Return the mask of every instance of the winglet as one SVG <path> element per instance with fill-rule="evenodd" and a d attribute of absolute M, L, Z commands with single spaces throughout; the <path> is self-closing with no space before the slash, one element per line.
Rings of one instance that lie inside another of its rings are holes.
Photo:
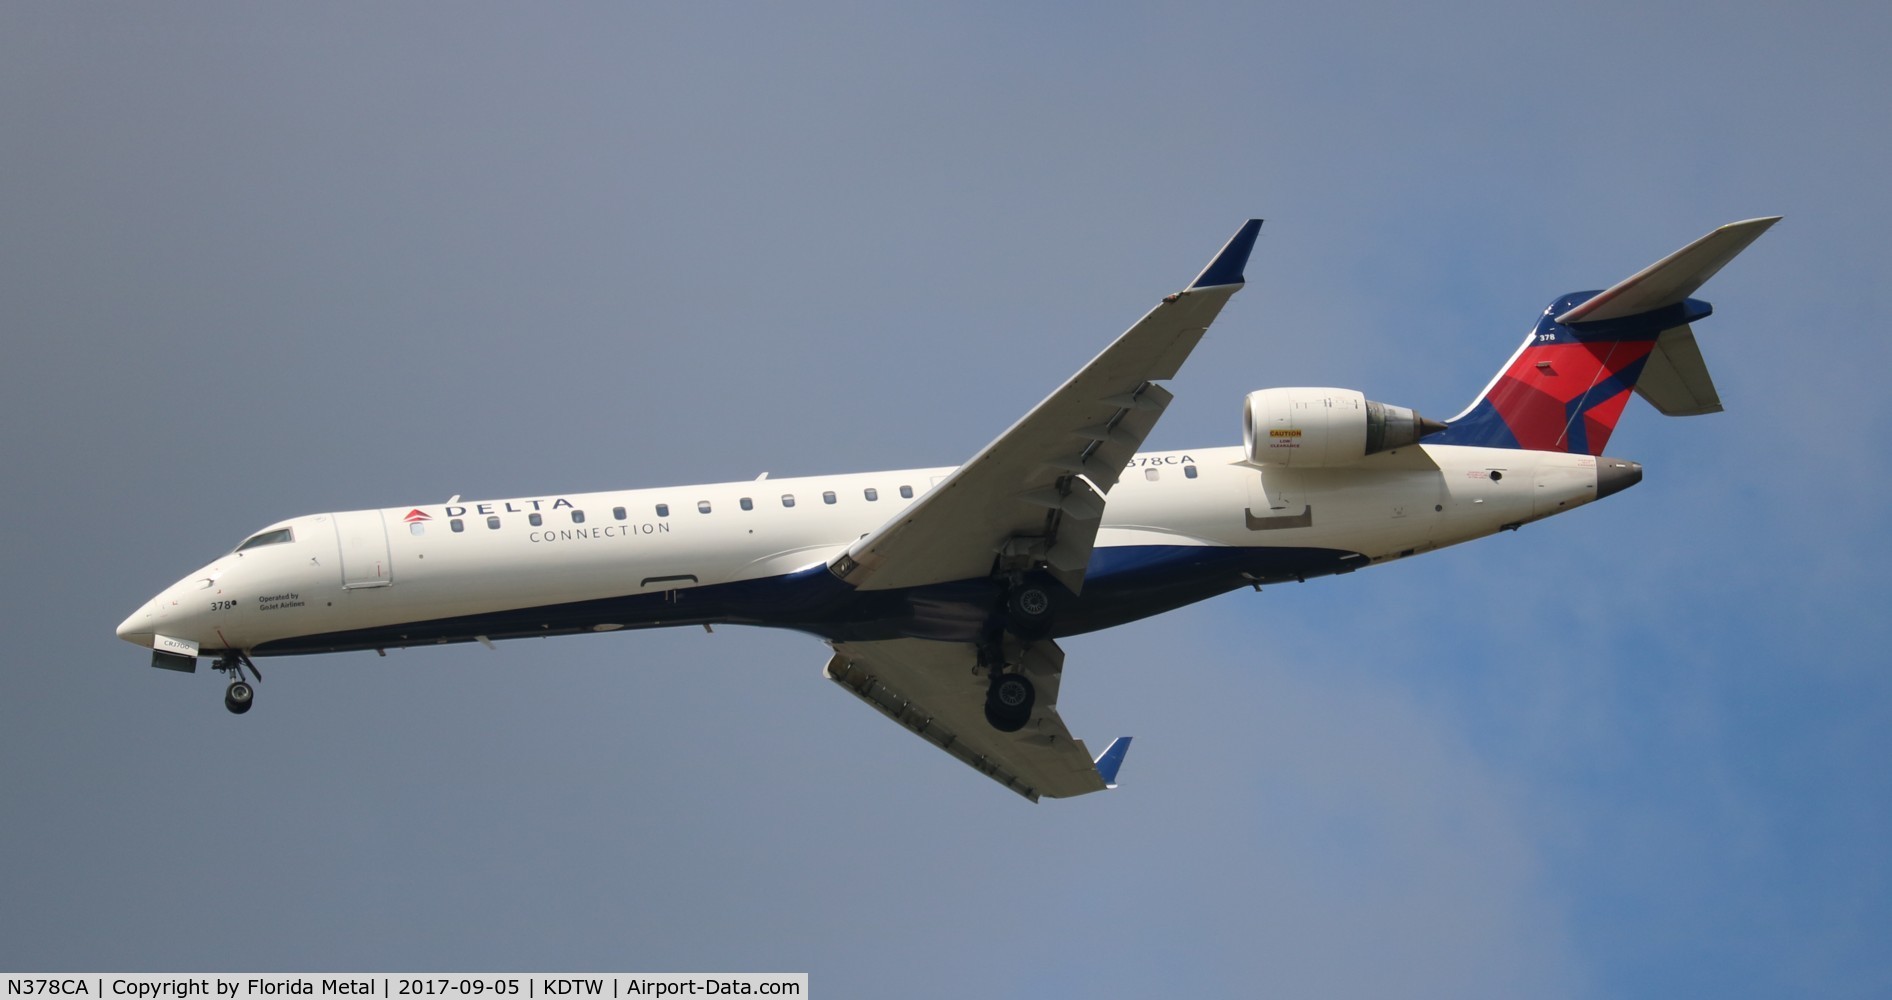
<path fill-rule="evenodd" d="M 1597 322 L 1645 313 L 1682 302 L 1781 218 L 1765 217 L 1725 225 L 1556 317 L 1556 322 L 1563 324 Z"/>
<path fill-rule="evenodd" d="M 1124 736 L 1115 739 L 1094 762 L 1098 773 L 1104 782 L 1107 789 L 1113 789 L 1117 787 L 1116 781 L 1119 770 L 1127 753 L 1132 737 Z"/>
<path fill-rule="evenodd" d="M 1245 223 L 1194 281 L 1187 288 L 1194 289 L 1228 285 L 1240 285 L 1244 283 L 1244 270 L 1257 238 L 1262 223 L 1261 219 L 1251 219 Z"/>

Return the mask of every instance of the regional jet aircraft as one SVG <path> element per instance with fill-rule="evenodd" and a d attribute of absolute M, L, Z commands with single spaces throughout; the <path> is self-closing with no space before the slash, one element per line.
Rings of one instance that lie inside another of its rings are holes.
<path fill-rule="evenodd" d="M 1247 221 L 1193 281 L 1161 302 L 1056 390 L 961 466 L 611 492 L 470 500 L 301 516 L 270 525 L 157 595 L 118 626 L 118 636 L 151 649 L 153 666 L 192 672 L 201 656 L 230 678 L 224 703 L 235 714 L 251 709 L 256 657 L 729 623 L 794 629 L 819 636 L 832 648 L 824 676 L 912 732 L 1026 798 L 1065 797 L 1113 787 L 1129 738 L 1093 757 L 1056 710 L 1065 657 L 1055 640 L 1140 619 L 1239 588 L 1350 572 L 1524 525 L 1611 495 L 1641 480 L 1638 463 L 1601 456 L 1632 392 L 1668 415 L 1704 414 L 1722 408 L 1691 328 L 1712 309 L 1690 295 L 1778 219 L 1727 224 L 1606 290 L 1563 295 L 1546 308 L 1523 343 L 1466 411 L 1443 424 L 1341 388 L 1275 387 L 1247 395 L 1241 445 L 1154 452 L 1138 450 L 1173 398 L 1165 388 L 1243 280 L 1261 221 Z"/>

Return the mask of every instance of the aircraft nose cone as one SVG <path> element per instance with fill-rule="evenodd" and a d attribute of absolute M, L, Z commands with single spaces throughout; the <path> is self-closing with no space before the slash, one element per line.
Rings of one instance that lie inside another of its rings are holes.
<path fill-rule="evenodd" d="M 116 629 L 116 634 L 119 638 L 132 643 L 142 645 L 147 645 L 151 634 L 144 626 L 145 615 L 142 609 L 126 618 Z M 143 630 L 143 636 L 138 635 Z"/>
<path fill-rule="evenodd" d="M 152 646 L 159 616 L 153 609 L 154 602 L 150 602 L 131 614 L 117 626 L 116 635 L 121 639 L 139 646 L 148 647 Z"/>
<path fill-rule="evenodd" d="M 1643 476 L 1643 466 L 1639 463 L 1599 456 L 1597 470 L 1597 499 L 1613 495 L 1639 483 Z"/>

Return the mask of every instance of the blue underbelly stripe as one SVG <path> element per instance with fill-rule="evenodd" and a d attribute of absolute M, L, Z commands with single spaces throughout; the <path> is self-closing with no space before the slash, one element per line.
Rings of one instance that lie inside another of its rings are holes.
<path fill-rule="evenodd" d="M 897 591 L 854 591 L 819 565 L 795 573 L 762 579 L 535 607 L 277 640 L 259 645 L 252 652 L 263 656 L 397 647 L 491 639 L 585 633 L 604 625 L 630 629 L 700 624 L 740 624 L 793 629 L 837 639 L 889 638 L 904 635 L 967 641 L 999 610 L 999 585 L 985 578 Z M 1356 555 L 1332 549 L 1154 545 L 1106 547 L 1094 550 L 1082 594 L 1067 602 L 1053 635 L 1079 634 L 1140 619 L 1248 585 L 1302 579 L 1344 571 L 1360 561 Z"/>

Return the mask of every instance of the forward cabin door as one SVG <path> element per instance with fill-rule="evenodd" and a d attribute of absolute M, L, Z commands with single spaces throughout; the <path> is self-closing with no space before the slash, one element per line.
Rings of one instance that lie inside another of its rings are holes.
<path fill-rule="evenodd" d="M 388 536 L 382 512 L 377 510 L 335 513 L 333 517 L 339 541 L 341 568 L 344 590 L 391 586 L 393 582 Z"/>

